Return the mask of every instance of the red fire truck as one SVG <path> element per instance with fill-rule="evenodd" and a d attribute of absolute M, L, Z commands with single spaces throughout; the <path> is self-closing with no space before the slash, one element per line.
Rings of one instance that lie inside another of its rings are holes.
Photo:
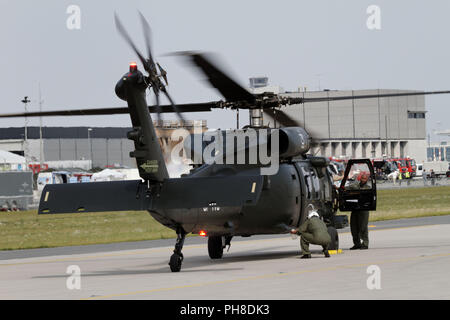
<path fill-rule="evenodd" d="M 404 174 L 408 171 L 410 178 L 412 178 L 417 175 L 416 174 L 417 166 L 415 160 L 410 158 L 390 158 L 392 159 L 387 159 L 388 161 L 392 161 L 397 167 L 400 173 Z"/>

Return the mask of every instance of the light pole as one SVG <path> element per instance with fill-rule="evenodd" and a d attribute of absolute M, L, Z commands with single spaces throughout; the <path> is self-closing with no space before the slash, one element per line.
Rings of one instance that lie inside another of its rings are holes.
<path fill-rule="evenodd" d="M 88 141 L 90 152 L 91 168 L 92 170 L 93 166 L 93 153 L 91 139 L 90 133 L 94 130 L 91 128 L 86 129 L 88 130 Z"/>
<path fill-rule="evenodd" d="M 25 117 L 24 136 L 24 154 L 26 166 L 26 170 L 28 170 L 28 162 L 27 158 L 28 154 L 28 145 L 27 136 L 28 138 L 27 130 L 28 120 L 26 116 Z M 23 103 L 24 103 L 25 113 L 27 113 L 28 112 L 27 107 L 28 103 L 29 103 L 32 101 L 28 99 L 28 96 L 25 96 L 23 100 L 20 101 Z"/>
<path fill-rule="evenodd" d="M 40 148 L 40 159 L 39 157 L 40 163 L 40 169 L 41 171 L 43 167 L 44 157 L 43 139 L 42 128 L 42 117 L 40 117 L 39 120 L 39 124 Z M 41 93 L 41 87 L 39 82 L 39 112 L 42 112 L 42 104 L 44 101 L 42 100 Z"/>

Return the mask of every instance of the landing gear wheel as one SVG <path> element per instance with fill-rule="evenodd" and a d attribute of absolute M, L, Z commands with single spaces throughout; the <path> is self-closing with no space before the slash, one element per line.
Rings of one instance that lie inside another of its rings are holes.
<path fill-rule="evenodd" d="M 175 253 L 171 256 L 170 260 L 169 265 L 172 272 L 179 272 L 181 269 L 181 267 L 183 259 L 183 254 L 181 253 L 179 254 Z"/>
<path fill-rule="evenodd" d="M 330 234 L 331 240 L 331 241 L 328 247 L 328 250 L 338 250 L 339 248 L 339 238 L 337 230 L 333 226 L 329 226 L 327 229 L 328 233 Z"/>
<path fill-rule="evenodd" d="M 208 239 L 208 253 L 210 258 L 213 259 L 221 259 L 223 255 L 223 249 L 222 236 L 209 236 Z"/>

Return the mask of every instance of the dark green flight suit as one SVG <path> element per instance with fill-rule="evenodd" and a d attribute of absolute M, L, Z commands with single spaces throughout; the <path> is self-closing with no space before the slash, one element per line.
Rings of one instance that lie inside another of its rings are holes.
<path fill-rule="evenodd" d="M 307 255 L 311 254 L 309 250 L 309 244 L 321 245 L 325 251 L 332 240 L 327 230 L 326 224 L 318 217 L 314 216 L 314 217 L 308 219 L 299 227 L 298 233 L 301 234 L 301 240 L 300 240 L 302 252 L 303 255 Z"/>
<path fill-rule="evenodd" d="M 351 232 L 353 240 L 354 245 L 356 248 L 360 247 L 364 247 L 368 248 L 369 244 L 368 228 L 369 216 L 369 211 L 364 210 L 351 211 L 350 224 Z M 346 187 L 346 189 L 358 190 L 365 189 L 371 189 L 371 186 L 368 184 L 361 185 L 359 181 L 358 181 Z"/>

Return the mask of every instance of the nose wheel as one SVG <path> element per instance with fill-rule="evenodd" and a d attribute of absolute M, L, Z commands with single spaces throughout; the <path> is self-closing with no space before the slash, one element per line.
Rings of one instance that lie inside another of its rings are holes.
<path fill-rule="evenodd" d="M 174 252 L 170 259 L 169 265 L 172 272 L 178 272 L 181 270 L 181 266 L 184 258 L 182 252 L 181 252 L 183 247 L 185 238 L 186 236 L 186 232 L 182 229 L 181 228 L 177 230 L 177 239 L 175 247 Z"/>

